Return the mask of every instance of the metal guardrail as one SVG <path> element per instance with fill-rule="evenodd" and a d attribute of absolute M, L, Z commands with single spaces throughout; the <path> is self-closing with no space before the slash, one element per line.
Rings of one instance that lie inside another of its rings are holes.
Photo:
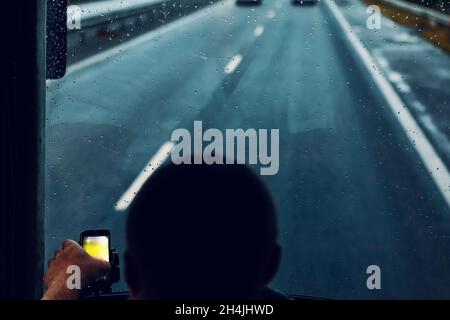
<path fill-rule="evenodd" d="M 450 27 L 450 16 L 439 12 L 435 10 L 423 7 L 423 6 L 412 4 L 397 0 L 381 0 L 381 1 L 389 4 L 400 9 L 407 11 L 419 16 L 423 17 L 432 22 L 448 27 Z"/>
<path fill-rule="evenodd" d="M 221 0 L 136 0 L 132 1 L 114 0 L 108 0 L 99 2 L 80 4 L 80 29 L 69 29 L 67 39 L 68 64 L 73 63 L 97 52 L 99 48 L 104 49 L 126 41 L 138 35 L 143 33 L 188 14 L 198 9 L 203 8 Z"/>
<path fill-rule="evenodd" d="M 132 1 L 112 0 L 82 4 L 78 6 L 81 10 L 81 28 L 84 29 L 101 24 L 107 24 L 121 19 L 151 12 L 162 11 L 168 14 L 188 8 L 204 6 L 206 4 L 211 3 L 214 1 L 200 0 L 192 0 L 188 1 L 176 0 L 136 0 Z M 69 32 L 75 32 L 78 30 L 69 30 Z"/>

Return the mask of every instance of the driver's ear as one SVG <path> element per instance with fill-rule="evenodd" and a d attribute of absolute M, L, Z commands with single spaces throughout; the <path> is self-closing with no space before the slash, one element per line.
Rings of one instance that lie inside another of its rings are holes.
<path fill-rule="evenodd" d="M 138 269 L 136 264 L 133 258 L 127 250 L 125 253 L 125 278 L 128 288 L 130 292 L 130 298 L 132 299 L 138 297 L 140 292 L 139 288 Z"/>
<path fill-rule="evenodd" d="M 265 277 L 265 284 L 269 284 L 272 281 L 276 274 L 279 268 L 281 262 L 282 250 L 280 245 L 276 243 L 276 245 L 273 252 L 271 260 L 269 262 L 267 270 Z"/>

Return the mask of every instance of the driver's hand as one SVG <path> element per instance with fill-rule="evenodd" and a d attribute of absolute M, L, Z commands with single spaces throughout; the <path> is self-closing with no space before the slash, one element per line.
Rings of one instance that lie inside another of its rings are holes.
<path fill-rule="evenodd" d="M 109 271 L 110 265 L 108 262 L 91 257 L 78 243 L 72 240 L 65 240 L 60 249 L 56 251 L 54 257 L 48 261 L 48 270 L 44 278 L 44 283 L 47 289 L 42 299 L 45 300 L 72 300 L 79 299 L 80 295 L 80 290 L 76 289 L 70 289 L 67 285 L 67 278 L 73 274 L 67 272 L 68 267 L 73 265 L 80 267 L 80 280 L 81 288 L 84 288 L 96 281 L 100 274 Z"/>

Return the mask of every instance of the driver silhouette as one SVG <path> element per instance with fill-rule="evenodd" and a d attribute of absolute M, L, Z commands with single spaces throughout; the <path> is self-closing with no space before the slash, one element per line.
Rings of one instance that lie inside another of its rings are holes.
<path fill-rule="evenodd" d="M 244 165 L 205 165 L 169 164 L 160 167 L 144 185 L 129 208 L 127 224 L 127 249 L 125 255 L 125 275 L 131 299 L 277 299 L 285 297 L 267 287 L 277 271 L 280 263 L 281 249 L 277 242 L 277 227 L 275 209 L 271 196 L 259 177 Z M 49 268 L 44 280 L 47 290 L 42 299 L 79 299 L 79 290 L 68 290 L 65 283 L 68 276 L 65 271 L 68 265 L 78 265 L 81 270 L 83 287 L 90 284 L 103 272 L 109 269 L 109 263 L 92 258 L 74 241 L 66 240 L 49 263 Z"/>

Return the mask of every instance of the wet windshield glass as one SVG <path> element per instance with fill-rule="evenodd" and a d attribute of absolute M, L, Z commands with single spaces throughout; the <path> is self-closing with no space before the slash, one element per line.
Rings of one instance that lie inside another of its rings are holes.
<path fill-rule="evenodd" d="M 110 229 L 114 246 L 122 255 L 125 249 L 124 231 L 127 209 L 142 184 L 151 174 L 149 167 L 168 156 L 179 138 L 177 129 L 188 129 L 193 151 L 203 152 L 213 136 L 223 142 L 216 147 L 226 153 L 231 139 L 236 141 L 236 154 L 264 180 L 273 195 L 277 208 L 283 257 L 279 272 L 270 286 L 287 293 L 335 298 L 450 298 L 450 141 L 450 37 L 448 5 L 446 1 L 424 1 L 351 0 L 292 1 L 288 0 L 229 0 L 215 1 L 106 0 L 87 2 L 72 1 L 68 11 L 68 71 L 61 80 L 47 80 L 46 133 L 46 258 L 50 258 L 64 238 L 77 238 L 84 229 Z M 114 289 L 126 289 L 123 278 Z"/>

